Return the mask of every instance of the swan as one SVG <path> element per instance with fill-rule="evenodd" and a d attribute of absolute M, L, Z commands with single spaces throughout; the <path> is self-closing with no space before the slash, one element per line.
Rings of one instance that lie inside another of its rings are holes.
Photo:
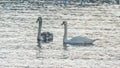
<path fill-rule="evenodd" d="M 37 39 L 38 47 L 42 48 L 41 47 L 41 43 L 48 43 L 53 41 L 53 33 L 47 32 L 41 32 L 42 24 L 42 17 L 38 17 L 37 21 L 35 22 L 39 22 L 38 34 Z"/>
<path fill-rule="evenodd" d="M 42 48 L 41 47 L 41 44 L 43 40 L 43 39 L 41 35 L 42 22 L 42 18 L 40 17 L 39 16 L 36 22 L 39 22 L 38 34 L 37 39 L 38 47 Z"/>
<path fill-rule="evenodd" d="M 85 44 L 93 44 L 94 41 L 96 41 L 96 39 L 91 39 L 86 37 L 78 36 L 71 38 L 73 39 L 67 40 L 67 22 L 66 21 L 62 21 L 64 22 L 60 25 L 64 25 L 64 31 L 63 44 L 65 46 L 68 44 L 74 45 Z"/>

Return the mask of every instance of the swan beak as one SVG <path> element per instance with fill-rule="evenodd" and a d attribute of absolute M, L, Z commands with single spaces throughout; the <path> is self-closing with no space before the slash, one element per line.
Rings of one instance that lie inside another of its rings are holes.
<path fill-rule="evenodd" d="M 39 19 L 37 19 L 36 22 L 37 24 L 39 21 Z"/>
<path fill-rule="evenodd" d="M 38 21 L 37 19 L 36 24 Z"/>
<path fill-rule="evenodd" d="M 60 24 L 63 25 L 65 23 Z"/>
<path fill-rule="evenodd" d="M 38 23 L 40 21 L 38 20 L 35 22 Z"/>

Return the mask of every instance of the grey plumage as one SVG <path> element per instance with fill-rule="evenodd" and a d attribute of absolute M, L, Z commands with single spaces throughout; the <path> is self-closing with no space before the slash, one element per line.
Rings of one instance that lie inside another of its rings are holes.
<path fill-rule="evenodd" d="M 37 22 L 39 22 L 39 26 L 37 39 L 38 47 L 42 48 L 41 47 L 41 43 L 48 43 L 53 41 L 53 33 L 47 32 L 41 32 L 42 28 L 42 17 L 38 17 Z"/>
<path fill-rule="evenodd" d="M 42 22 L 42 18 L 40 17 L 39 16 L 36 22 L 39 22 L 39 26 L 37 39 L 38 44 L 38 48 L 39 46 L 41 49 L 41 45 L 43 38 L 42 39 L 41 34 Z"/>

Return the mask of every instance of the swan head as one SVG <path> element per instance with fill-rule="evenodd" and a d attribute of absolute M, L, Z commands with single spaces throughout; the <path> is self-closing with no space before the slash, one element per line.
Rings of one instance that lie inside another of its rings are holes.
<path fill-rule="evenodd" d="M 60 25 L 67 25 L 67 21 L 62 21 L 64 22 Z"/>
<path fill-rule="evenodd" d="M 37 21 L 35 22 L 42 22 L 42 17 L 38 17 Z"/>

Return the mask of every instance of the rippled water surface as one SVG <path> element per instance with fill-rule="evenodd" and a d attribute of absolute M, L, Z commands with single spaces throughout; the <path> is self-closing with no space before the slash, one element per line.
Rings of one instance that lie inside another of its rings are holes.
<path fill-rule="evenodd" d="M 48 8 L 42 8 L 35 10 L 9 10 L 1 9 L 0 12 L 0 68 L 51 68 L 119 68 L 120 66 L 120 11 L 120 6 L 114 5 L 112 6 L 108 6 L 88 7 L 81 8 L 75 7 L 68 7 L 66 8 L 49 6 Z M 61 26 L 62 21 L 64 21 L 64 20 L 68 21 L 68 39 L 72 38 L 72 37 L 80 35 L 81 36 L 85 36 L 89 38 L 94 38 L 99 39 L 93 44 L 95 45 L 86 45 L 88 46 L 80 45 L 67 45 L 66 49 L 65 50 L 62 43 L 64 28 L 63 30 L 63 26 Z M 54 35 L 54 40 L 52 43 L 46 44 L 42 44 L 42 49 L 37 48 L 37 43 L 36 38 L 37 40 L 37 35 L 38 23 L 36 23 L 36 20 L 38 16 L 42 16 L 43 20 L 43 26 L 42 31 L 48 31 L 53 33 Z"/>

